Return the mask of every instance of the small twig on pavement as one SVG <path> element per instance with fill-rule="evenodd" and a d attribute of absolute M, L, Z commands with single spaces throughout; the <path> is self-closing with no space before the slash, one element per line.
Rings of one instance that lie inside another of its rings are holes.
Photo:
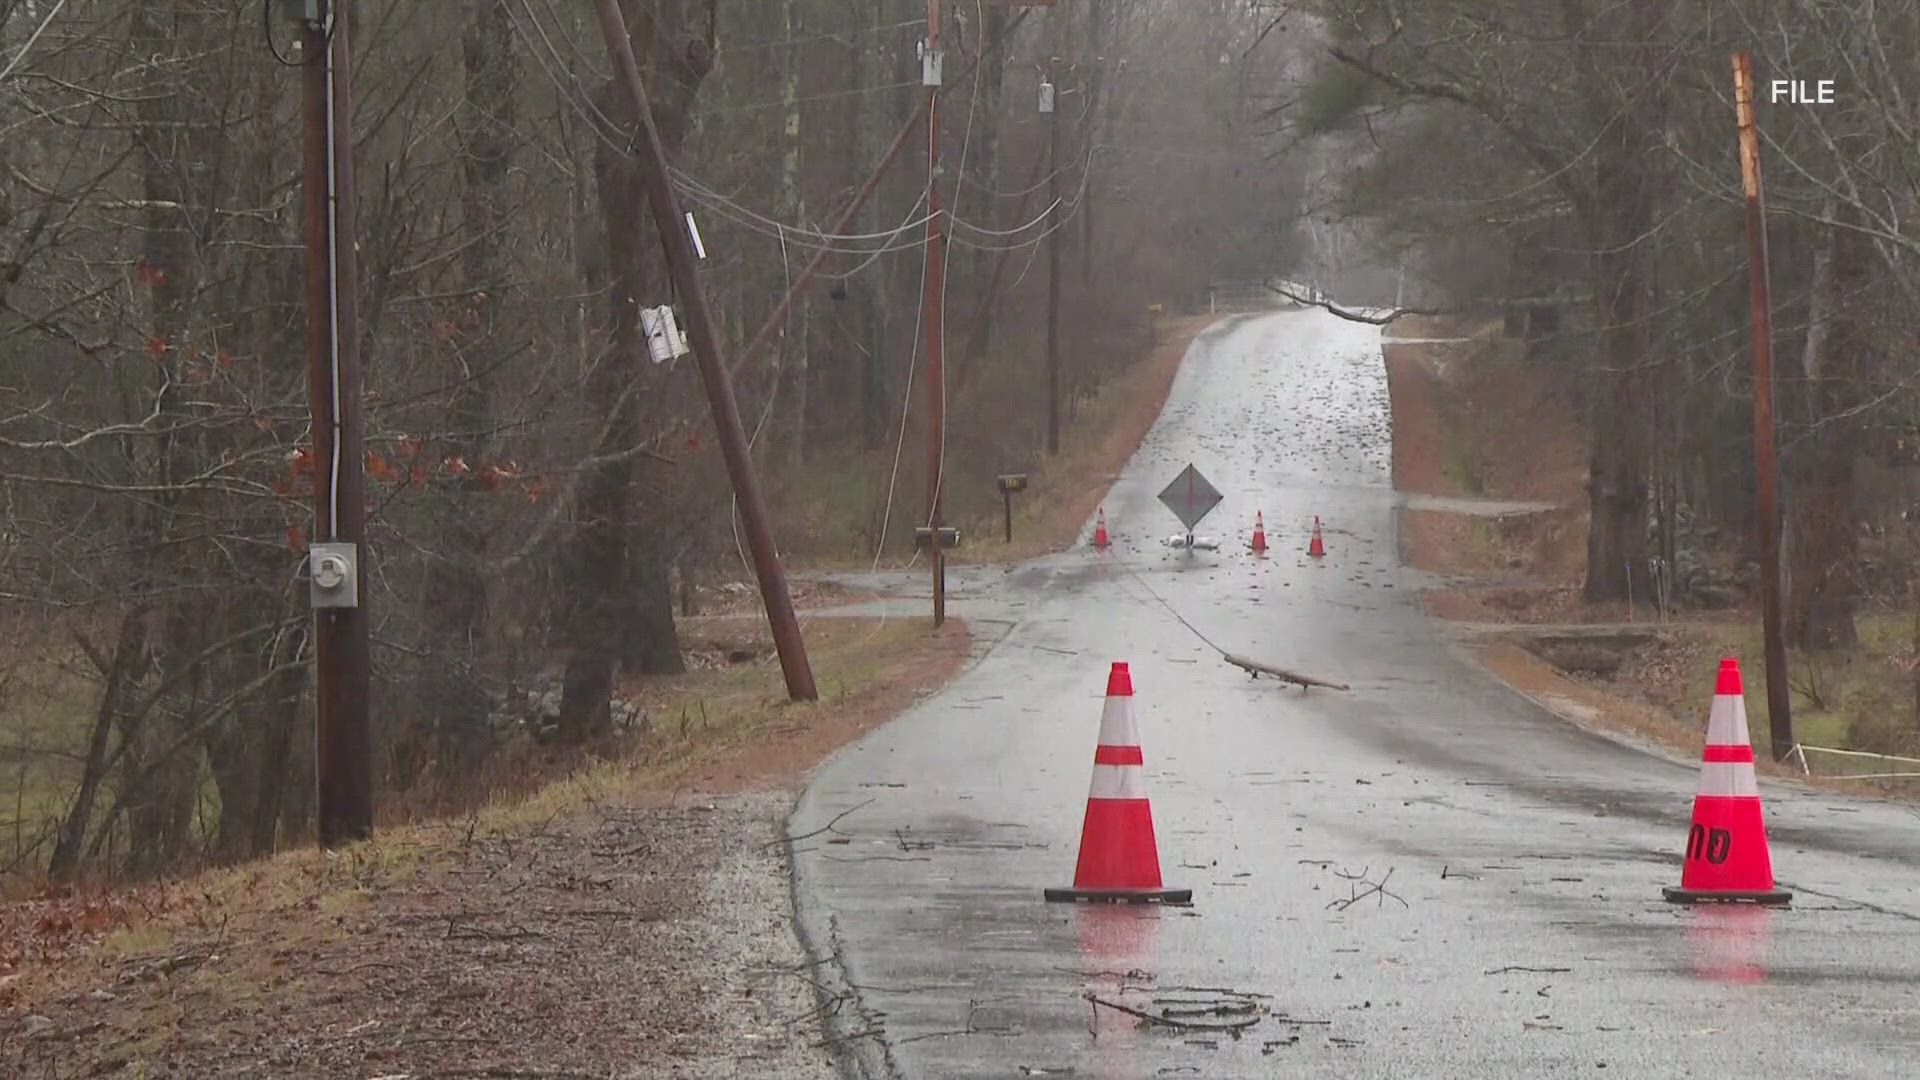
<path fill-rule="evenodd" d="M 1358 874 L 1351 874 L 1343 870 L 1331 871 L 1337 876 L 1355 884 L 1348 898 L 1334 900 L 1327 905 L 1328 909 L 1344 911 L 1365 898 L 1378 897 L 1377 906 L 1383 906 L 1385 899 L 1391 898 L 1410 908 L 1406 900 L 1386 888 L 1395 868 L 1390 868 L 1378 883 L 1368 881 L 1369 867 Z M 1367 885 L 1367 889 L 1361 890 L 1359 884 Z"/>
<path fill-rule="evenodd" d="M 1491 975 L 1519 972 L 1532 973 L 1569 973 L 1573 969 L 1566 967 L 1539 967 L 1531 966 L 1512 965 L 1488 970 L 1484 974 Z"/>
<path fill-rule="evenodd" d="M 1248 1028 L 1258 1023 L 1261 1018 L 1259 1014 L 1222 1022 L 1207 1022 L 1176 1019 L 1151 1013 L 1104 999 L 1093 993 L 1084 995 L 1093 1005 L 1097 1016 L 1097 1007 L 1103 1006 L 1152 1023 L 1177 1029 L 1230 1031 Z"/>
<path fill-rule="evenodd" d="M 877 797 L 868 799 L 838 814 L 823 827 L 797 836 L 783 836 L 778 840 L 768 843 L 764 847 L 772 847 L 782 843 L 795 843 L 833 830 L 835 825 L 854 812 L 876 801 Z"/>
<path fill-rule="evenodd" d="M 810 1045 L 814 1048 L 822 1048 L 839 1043 L 852 1041 L 857 1039 L 881 1036 L 884 1032 L 884 1028 L 878 1027 L 871 1028 L 841 1036 L 835 1036 L 820 1040 Z"/>

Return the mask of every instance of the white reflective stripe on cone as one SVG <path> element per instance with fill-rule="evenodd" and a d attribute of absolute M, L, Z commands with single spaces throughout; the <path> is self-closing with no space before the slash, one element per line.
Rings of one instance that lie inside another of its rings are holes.
<path fill-rule="evenodd" d="M 1757 778 L 1752 763 L 1709 762 L 1703 763 L 1698 791 L 1700 795 L 1724 797 L 1758 797 Z"/>
<path fill-rule="evenodd" d="M 1093 771 L 1089 797 L 1097 799 L 1128 799 L 1145 800 L 1147 796 L 1143 767 L 1135 765 L 1107 765 L 1095 764 Z"/>
<path fill-rule="evenodd" d="M 1737 746 L 1750 745 L 1750 738 L 1743 698 L 1729 695 L 1723 696 L 1716 695 L 1712 702 L 1706 739 L 1706 745 Z"/>
<path fill-rule="evenodd" d="M 1132 713 L 1130 697 L 1108 697 L 1104 705 L 1098 743 L 1104 746 L 1139 746 L 1138 728 Z"/>

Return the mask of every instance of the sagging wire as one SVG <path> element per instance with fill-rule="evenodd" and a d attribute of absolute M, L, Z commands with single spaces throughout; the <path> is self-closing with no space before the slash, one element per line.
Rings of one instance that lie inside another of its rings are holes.
<path fill-rule="evenodd" d="M 792 246 L 839 255 L 865 257 L 881 256 L 918 249 L 925 246 L 925 238 L 872 248 L 864 247 L 842 247 L 796 236 L 791 226 L 780 224 L 763 224 L 741 215 L 721 204 L 711 203 L 696 194 L 689 198 L 693 205 L 713 213 L 723 220 L 770 239 L 778 240 L 784 237 Z"/>
<path fill-rule="evenodd" d="M 1196 637 L 1223 657 L 1228 656 L 1228 652 L 1203 633 L 1176 610 L 1171 604 L 1152 589 L 1143 576 L 1134 569 L 1128 561 L 1122 558 L 1115 552 L 1110 550 L 1105 557 L 1119 565 L 1139 584 L 1141 588 L 1169 614 Z"/>
<path fill-rule="evenodd" d="M 676 184 L 691 200 L 748 229 L 773 238 L 792 241 L 796 246 L 838 254 L 867 256 L 915 249 L 925 245 L 924 238 L 904 244 L 894 244 L 900 237 L 927 224 L 933 218 L 930 214 L 905 223 L 890 231 L 862 234 L 830 234 L 783 222 L 759 213 L 713 190 L 687 174 L 674 169 Z M 840 242 L 881 241 L 879 248 L 837 246 Z"/>
<path fill-rule="evenodd" d="M 1082 177 L 1082 184 L 1069 205 L 1069 210 L 1044 231 L 1030 239 L 1016 244 L 1000 245 L 973 242 L 956 235 L 953 242 L 974 250 L 989 252 L 1015 251 L 1037 245 L 1072 222 L 1077 216 L 1085 201 L 1091 178 L 1090 168 Z M 1028 229 L 1048 215 L 1042 215 L 1041 219 L 1008 233 L 993 234 L 990 230 L 975 229 L 976 231 L 993 235 L 1015 235 Z M 1052 214 L 1059 208 L 1057 202 L 1047 213 Z"/>

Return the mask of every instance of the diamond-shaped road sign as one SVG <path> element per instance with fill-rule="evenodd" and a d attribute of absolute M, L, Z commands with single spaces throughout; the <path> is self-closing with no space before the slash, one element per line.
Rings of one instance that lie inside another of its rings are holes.
<path fill-rule="evenodd" d="M 1176 515 L 1189 532 L 1221 502 L 1224 497 L 1190 464 L 1159 496 L 1160 501 Z"/>

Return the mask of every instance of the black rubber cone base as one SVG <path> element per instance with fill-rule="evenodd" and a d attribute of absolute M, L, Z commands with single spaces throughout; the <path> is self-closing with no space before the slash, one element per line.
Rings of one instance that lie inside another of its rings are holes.
<path fill-rule="evenodd" d="M 1192 889 L 1132 890 L 1083 890 L 1067 888 L 1050 888 L 1043 891 L 1046 902 L 1068 902 L 1191 905 Z"/>
<path fill-rule="evenodd" d="M 1662 890 L 1664 898 L 1669 902 L 1679 904 L 1724 903 L 1750 903 L 1768 906 L 1781 906 L 1791 903 L 1792 892 L 1782 889 L 1759 891 L 1709 891 L 1667 887 Z"/>

